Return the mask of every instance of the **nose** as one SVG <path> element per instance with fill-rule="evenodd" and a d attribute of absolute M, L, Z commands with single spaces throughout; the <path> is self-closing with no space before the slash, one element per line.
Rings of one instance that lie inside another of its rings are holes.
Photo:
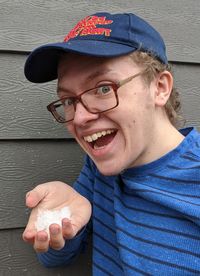
<path fill-rule="evenodd" d="M 76 105 L 75 113 L 73 122 L 74 122 L 75 125 L 84 126 L 87 122 L 98 119 L 99 118 L 99 114 L 95 114 L 91 113 L 83 106 L 81 102 L 78 102 Z"/>

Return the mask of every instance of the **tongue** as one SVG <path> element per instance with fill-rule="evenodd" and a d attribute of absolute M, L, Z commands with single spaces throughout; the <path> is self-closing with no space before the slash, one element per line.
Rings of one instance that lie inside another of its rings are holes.
<path fill-rule="evenodd" d="M 100 147 L 104 146 L 110 143 L 113 139 L 116 133 L 113 133 L 106 135 L 99 138 L 95 141 L 95 146 Z"/>

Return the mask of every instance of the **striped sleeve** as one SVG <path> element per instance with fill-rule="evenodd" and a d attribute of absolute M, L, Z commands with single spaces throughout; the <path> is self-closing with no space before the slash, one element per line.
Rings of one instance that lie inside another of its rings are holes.
<path fill-rule="evenodd" d="M 92 205 L 93 199 L 93 193 L 94 181 L 94 177 L 96 172 L 96 168 L 94 164 L 88 156 L 86 156 L 85 161 L 85 163 L 78 178 L 75 182 L 73 188 L 83 196 L 87 198 L 91 203 Z"/>
<path fill-rule="evenodd" d="M 48 252 L 42 253 L 38 253 L 37 256 L 41 264 L 48 268 L 51 268 L 59 266 L 64 266 L 69 264 L 73 262 L 83 249 L 84 247 L 84 241 L 86 240 L 87 232 L 86 228 L 84 228 L 76 237 L 70 240 L 66 240 L 65 245 L 61 250 L 55 250 L 51 248 L 49 248 Z"/>

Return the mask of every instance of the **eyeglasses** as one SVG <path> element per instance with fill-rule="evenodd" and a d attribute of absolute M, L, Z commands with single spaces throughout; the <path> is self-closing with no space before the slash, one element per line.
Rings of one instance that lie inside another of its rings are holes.
<path fill-rule="evenodd" d="M 81 103 L 87 111 L 93 114 L 98 114 L 106 112 L 115 108 L 119 105 L 119 100 L 117 92 L 118 89 L 135 78 L 143 74 L 145 70 L 140 72 L 123 80 L 116 83 L 114 82 L 106 82 L 97 86 L 97 87 L 87 90 L 75 97 L 64 97 L 51 103 L 47 107 L 48 111 L 50 111 L 58 123 L 65 123 L 69 122 L 73 120 L 75 115 L 77 103 Z"/>

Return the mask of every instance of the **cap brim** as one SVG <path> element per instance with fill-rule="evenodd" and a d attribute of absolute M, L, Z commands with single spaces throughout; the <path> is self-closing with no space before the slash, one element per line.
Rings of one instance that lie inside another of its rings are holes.
<path fill-rule="evenodd" d="M 30 81 L 36 83 L 41 83 L 46 82 L 57 79 L 57 69 L 60 56 L 63 52 L 71 52 L 86 55 L 100 57 L 112 57 L 119 56 L 127 54 L 136 50 L 136 48 L 122 44 L 118 44 L 110 42 L 103 41 L 87 40 L 82 40 L 80 41 L 76 40 L 71 42 L 66 43 L 66 42 L 52 44 L 48 44 L 35 49 L 29 56 L 26 61 L 24 70 L 26 78 Z"/>

